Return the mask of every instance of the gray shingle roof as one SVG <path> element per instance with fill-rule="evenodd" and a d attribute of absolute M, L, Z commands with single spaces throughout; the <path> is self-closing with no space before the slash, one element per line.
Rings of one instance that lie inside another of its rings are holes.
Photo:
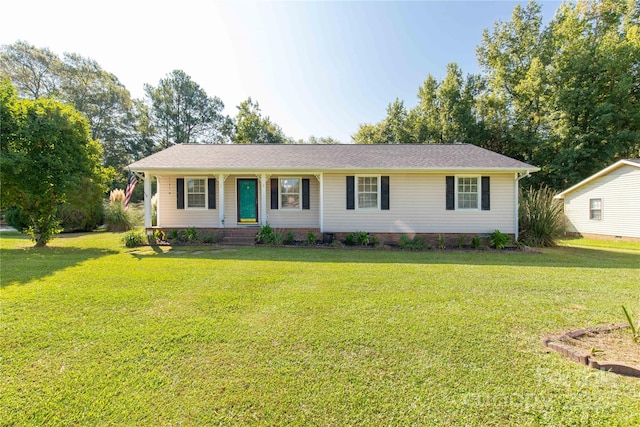
<path fill-rule="evenodd" d="M 470 144 L 446 144 L 366 145 L 344 144 L 339 145 L 265 144 L 241 145 L 231 144 L 223 145 L 180 144 L 176 145 L 130 164 L 129 168 L 136 171 L 154 170 L 199 171 L 217 171 L 221 172 L 246 171 L 277 171 L 282 170 L 297 171 L 380 170 L 430 170 L 499 169 L 513 171 L 537 171 L 537 167 L 522 162 Z"/>

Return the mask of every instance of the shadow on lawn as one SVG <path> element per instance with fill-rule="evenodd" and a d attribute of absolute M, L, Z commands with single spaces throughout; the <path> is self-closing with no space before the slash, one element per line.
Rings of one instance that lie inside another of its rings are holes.
<path fill-rule="evenodd" d="M 40 279 L 53 274 L 57 271 L 74 266 L 91 259 L 96 259 L 105 256 L 119 253 L 116 251 L 107 249 L 67 247 L 54 247 L 36 248 L 2 249 L 1 271 L 0 278 L 0 288 L 18 284 L 20 285 L 28 283 L 33 280 Z"/>
<path fill-rule="evenodd" d="M 390 250 L 290 248 L 274 247 L 243 247 L 231 249 L 213 250 L 200 247 L 178 246 L 167 252 L 153 251 L 133 255 L 138 259 L 156 256 L 179 258 L 209 259 L 225 259 L 259 261 L 315 262 L 354 263 L 433 264 L 472 265 L 500 265 L 511 266 L 544 267 L 622 268 L 640 269 L 640 254 L 587 248 L 563 247 L 543 249 L 541 253 L 526 253 L 518 251 L 502 251 L 488 250 L 482 251 L 434 250 L 417 252 Z"/>

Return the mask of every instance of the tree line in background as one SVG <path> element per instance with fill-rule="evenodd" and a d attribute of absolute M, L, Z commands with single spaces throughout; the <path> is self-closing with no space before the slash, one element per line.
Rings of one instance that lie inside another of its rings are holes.
<path fill-rule="evenodd" d="M 16 89 L 19 98 L 32 100 L 51 98 L 72 105 L 88 119 L 92 139 L 100 141 L 103 149 L 104 165 L 112 169 L 112 188 L 118 187 L 123 188 L 127 180 L 125 165 L 177 143 L 294 143 L 293 139 L 286 137 L 281 128 L 262 113 L 258 102 L 250 98 L 237 105 L 237 116 L 232 118 L 223 114 L 224 104 L 220 98 L 210 96 L 182 70 L 175 70 L 160 80 L 156 86 L 144 84 L 144 99 L 132 99 L 130 93 L 115 75 L 106 71 L 94 60 L 75 54 L 65 53 L 61 58 L 46 48 L 38 48 L 23 41 L 19 41 L 11 45 L 4 45 L 0 51 L 0 77 L 6 77 Z M 310 137 L 308 143 L 339 143 L 333 139 Z"/>
<path fill-rule="evenodd" d="M 477 50 L 477 58 L 483 70 L 483 74 L 463 76 L 462 70 L 454 63 L 448 65 L 446 76 L 440 81 L 429 75 L 418 90 L 416 106 L 408 110 L 399 98 L 388 105 L 386 117 L 379 123 L 362 125 L 352 138 L 357 143 L 471 143 L 538 166 L 543 169 L 532 176 L 532 182 L 546 184 L 558 190 L 576 183 L 621 158 L 640 156 L 640 2 L 636 0 L 579 0 L 575 2 L 564 2 L 547 25 L 543 25 L 540 5 L 534 2 L 515 7 L 510 22 L 497 22 L 492 30 L 485 30 Z"/>
<path fill-rule="evenodd" d="M 540 166 L 543 170 L 533 176 L 534 182 L 547 184 L 556 189 L 566 188 L 620 158 L 640 156 L 640 0 L 579 0 L 562 4 L 551 21 L 544 27 L 540 7 L 535 1 L 515 8 L 510 22 L 497 22 L 492 30 L 485 30 L 476 53 L 484 73 L 465 76 L 456 63 L 448 64 L 446 76 L 440 82 L 430 74 L 419 88 L 415 107 L 408 109 L 399 98 L 388 105 L 386 117 L 379 123 L 362 125 L 353 136 L 354 143 L 471 143 Z M 207 93 L 182 70 L 174 70 L 155 85 L 144 85 L 144 99 L 134 99 L 116 76 L 102 69 L 95 60 L 66 52 L 61 58 L 46 48 L 37 48 L 21 40 L 0 49 L 0 76 L 7 77 L 16 89 L 19 97 L 32 100 L 49 97 L 71 104 L 88 118 L 92 137 L 103 145 L 104 166 L 114 169 L 110 188 L 125 186 L 126 178 L 124 167 L 131 162 L 176 143 L 340 143 L 334 139 L 310 137 L 307 141 L 296 141 L 285 136 L 282 129 L 261 112 L 258 102 L 250 98 L 238 105 L 236 117 L 224 116 L 222 100 Z"/>

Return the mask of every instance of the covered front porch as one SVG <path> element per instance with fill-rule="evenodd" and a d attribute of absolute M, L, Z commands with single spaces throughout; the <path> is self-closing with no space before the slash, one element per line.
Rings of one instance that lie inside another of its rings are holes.
<path fill-rule="evenodd" d="M 322 210 L 323 173 L 257 173 L 253 172 L 229 174 L 221 173 L 209 173 L 161 174 L 150 171 L 144 173 L 144 194 L 145 226 L 146 230 L 195 227 L 205 229 L 254 228 L 268 224 L 274 227 L 292 229 L 313 229 L 323 232 Z M 155 178 L 157 184 L 155 220 L 153 222 L 152 191 L 152 182 Z"/>

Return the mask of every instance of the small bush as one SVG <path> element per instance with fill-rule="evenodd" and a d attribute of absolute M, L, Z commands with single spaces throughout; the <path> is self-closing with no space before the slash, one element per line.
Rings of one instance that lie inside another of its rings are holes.
<path fill-rule="evenodd" d="M 362 231 L 358 231 L 355 235 L 355 240 L 358 245 L 367 246 L 370 244 L 370 238 L 367 232 Z"/>
<path fill-rule="evenodd" d="M 162 242 L 166 240 L 166 235 L 164 231 L 160 230 L 154 230 L 151 238 L 153 242 L 157 244 L 157 243 Z"/>
<path fill-rule="evenodd" d="M 379 238 L 376 236 L 370 236 L 370 242 L 372 245 L 377 247 L 381 245 Z"/>
<path fill-rule="evenodd" d="M 352 246 L 356 245 L 356 235 L 353 233 L 349 233 L 345 236 L 345 240 L 344 244 L 348 246 Z"/>
<path fill-rule="evenodd" d="M 489 245 L 494 248 L 499 250 L 504 249 L 504 247 L 512 240 L 507 234 L 503 233 L 498 230 L 496 230 L 488 236 Z"/>
<path fill-rule="evenodd" d="M 172 241 L 174 241 L 174 242 L 179 240 L 180 233 L 179 232 L 177 229 L 171 229 L 169 232 L 168 238 Z"/>
<path fill-rule="evenodd" d="M 284 238 L 284 243 L 287 244 L 293 244 L 295 241 L 295 234 L 293 231 L 289 230 L 286 234 Z"/>
<path fill-rule="evenodd" d="M 442 250 L 446 249 L 445 240 L 444 236 L 440 235 L 439 234 L 438 241 L 438 248 Z"/>
<path fill-rule="evenodd" d="M 401 249 L 410 250 L 423 250 L 427 248 L 426 241 L 421 237 L 415 235 L 413 239 L 409 239 L 406 235 L 402 234 L 399 239 L 399 243 L 398 247 Z"/>
<path fill-rule="evenodd" d="M 272 244 L 276 246 L 280 246 L 282 245 L 284 241 L 284 237 L 282 233 L 280 232 L 275 232 L 273 235 L 273 237 L 271 243 Z"/>
<path fill-rule="evenodd" d="M 458 242 L 457 240 L 458 246 L 458 248 L 462 249 L 464 246 L 464 242 L 466 238 L 466 235 L 462 235 L 458 237 Z"/>
<path fill-rule="evenodd" d="M 519 239 L 523 242 L 531 246 L 554 246 L 556 240 L 562 236 L 565 229 L 565 225 L 562 201 L 554 199 L 555 193 L 550 187 L 543 186 L 537 189 L 531 187 L 527 190 L 522 192 L 519 199 L 519 224 L 520 232 Z"/>
<path fill-rule="evenodd" d="M 256 242 L 258 243 L 267 244 L 271 244 L 273 241 L 274 237 L 274 233 L 275 233 L 272 227 L 268 224 L 267 224 L 263 226 L 262 226 L 259 232 L 257 233 L 256 238 Z"/>
<path fill-rule="evenodd" d="M 147 240 L 143 230 L 129 230 L 123 235 L 121 239 L 126 247 L 131 248 L 139 246 L 145 244 Z"/>
<path fill-rule="evenodd" d="M 482 243 L 482 239 L 478 236 L 474 236 L 471 240 L 471 246 L 475 249 L 479 249 Z"/>
<path fill-rule="evenodd" d="M 6 209 L 4 216 L 4 218 L 7 224 L 12 227 L 19 231 L 22 231 L 28 228 L 29 220 L 28 215 L 23 214 L 21 209 L 17 207 L 11 207 Z"/>
<path fill-rule="evenodd" d="M 307 242 L 309 245 L 313 245 L 315 244 L 317 239 L 315 234 L 312 232 L 308 232 L 306 236 Z"/>
<path fill-rule="evenodd" d="M 197 241 L 198 237 L 198 232 L 196 228 L 192 226 L 192 227 L 187 228 L 185 231 L 185 236 L 187 241 L 189 242 L 193 242 Z"/>

